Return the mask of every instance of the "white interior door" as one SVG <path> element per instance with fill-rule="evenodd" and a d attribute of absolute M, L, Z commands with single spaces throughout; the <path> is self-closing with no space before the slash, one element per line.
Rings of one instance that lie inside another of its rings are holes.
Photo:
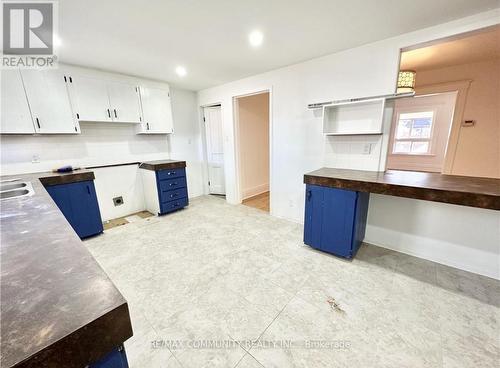
<path fill-rule="evenodd" d="M 78 133 L 78 128 L 76 122 L 76 116 L 73 114 L 68 92 L 67 84 L 62 73 L 57 70 L 22 70 L 21 74 L 23 79 L 35 129 L 38 133 L 47 134 L 59 134 Z"/>
<path fill-rule="evenodd" d="M 78 75 L 72 75 L 72 83 L 70 83 L 71 91 L 71 95 L 74 107 L 79 116 L 79 121 L 89 121 L 93 122 L 106 121 L 112 121 L 112 118 L 108 91 L 106 81 L 96 78 Z"/>
<path fill-rule="evenodd" d="M 117 122 L 140 123 L 141 119 L 140 101 L 137 87 L 129 84 L 117 82 L 108 82 L 108 89 L 113 121 Z"/>
<path fill-rule="evenodd" d="M 0 133 L 5 134 L 34 134 L 35 132 L 29 107 L 22 80 L 21 75 L 19 70 L 2 70 L 0 78 L 1 80 L 1 111 L 0 115 L 1 119 L 0 129 Z"/>
<path fill-rule="evenodd" d="M 450 92 L 431 95 L 407 98 L 396 100 L 393 119 L 387 164 L 387 169 L 433 172 L 441 172 L 443 166 L 456 100 L 457 92 Z"/>
<path fill-rule="evenodd" d="M 173 122 L 171 106 L 171 102 L 169 90 L 140 86 L 140 94 L 143 117 L 142 129 L 142 133 L 168 134 L 173 132 Z"/>
<path fill-rule="evenodd" d="M 209 194 L 225 194 L 224 156 L 223 143 L 223 134 L 222 125 L 221 106 L 209 107 L 204 108 L 204 115 L 207 156 L 208 166 L 209 188 Z"/>

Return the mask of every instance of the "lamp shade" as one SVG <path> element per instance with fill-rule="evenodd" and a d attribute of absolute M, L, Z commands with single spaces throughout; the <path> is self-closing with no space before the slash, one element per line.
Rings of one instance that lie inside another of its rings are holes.
<path fill-rule="evenodd" d="M 407 70 L 403 70 L 399 72 L 397 85 L 398 91 L 414 91 L 416 75 L 416 71 Z"/>

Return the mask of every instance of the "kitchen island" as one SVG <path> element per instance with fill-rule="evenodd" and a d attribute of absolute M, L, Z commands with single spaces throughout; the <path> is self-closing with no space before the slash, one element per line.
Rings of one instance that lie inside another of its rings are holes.
<path fill-rule="evenodd" d="M 113 352 L 120 353 L 123 342 L 133 335 L 127 302 L 86 248 L 45 189 L 44 184 L 63 184 L 93 179 L 93 172 L 81 170 L 76 172 L 65 174 L 42 173 L 2 177 L 2 181 L 13 178 L 31 182 L 34 191 L 34 195 L 2 200 L 0 213 L 1 245 L 0 249 L 1 265 L 1 357 L 2 367 L 50 367 L 81 368 L 95 363 Z"/>

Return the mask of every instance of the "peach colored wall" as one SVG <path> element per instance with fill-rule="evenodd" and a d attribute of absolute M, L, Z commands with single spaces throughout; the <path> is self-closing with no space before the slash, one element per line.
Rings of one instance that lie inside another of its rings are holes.
<path fill-rule="evenodd" d="M 466 64 L 431 70 L 421 71 L 417 70 L 416 87 L 432 84 L 463 80 L 472 80 L 467 97 L 463 120 L 476 120 L 476 125 L 472 127 L 461 127 L 457 149 L 451 173 L 458 175 L 493 177 L 500 178 L 500 58 L 476 63 Z"/>
<path fill-rule="evenodd" d="M 241 192 L 244 199 L 269 190 L 269 92 L 245 97 L 238 98 L 239 124 L 240 159 L 241 183 Z"/>

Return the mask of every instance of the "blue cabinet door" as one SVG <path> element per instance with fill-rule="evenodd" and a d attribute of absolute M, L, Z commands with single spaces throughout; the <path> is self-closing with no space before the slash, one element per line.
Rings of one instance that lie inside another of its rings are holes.
<path fill-rule="evenodd" d="M 71 225 L 73 221 L 74 222 L 73 218 L 73 214 L 71 204 L 70 194 L 67 189 L 66 185 L 56 185 L 52 186 L 45 187 L 47 191 L 52 198 L 67 220 Z"/>
<path fill-rule="evenodd" d="M 318 249 L 341 257 L 350 258 L 354 256 L 364 237 L 366 224 L 369 197 L 369 193 L 363 193 L 347 190 L 311 185 L 307 185 L 306 190 L 304 232 L 304 243 Z"/>
<path fill-rule="evenodd" d="M 103 227 L 101 217 L 94 185 L 93 181 L 85 181 L 73 183 L 56 185 L 46 187 L 46 189 L 63 214 L 80 238 L 88 237 L 103 232 Z"/>
<path fill-rule="evenodd" d="M 316 185 L 307 185 L 306 188 L 305 211 L 304 232 L 304 243 L 316 249 L 321 249 L 321 230 L 323 219 L 323 210 L 324 188 Z"/>
<path fill-rule="evenodd" d="M 128 368 L 128 364 L 125 351 L 123 347 L 115 349 L 109 353 L 99 361 L 90 365 L 90 368 Z"/>
<path fill-rule="evenodd" d="M 92 181 L 83 181 L 85 182 L 80 182 L 68 184 L 68 189 L 70 193 L 70 199 L 73 212 L 73 227 L 81 239 L 103 232 L 103 227 L 94 184 Z"/>
<path fill-rule="evenodd" d="M 321 250 L 340 256 L 350 258 L 353 254 L 353 241 L 354 221 L 356 209 L 357 196 L 357 192 L 339 189 L 324 188 L 323 217 L 323 223 L 321 235 Z"/>

